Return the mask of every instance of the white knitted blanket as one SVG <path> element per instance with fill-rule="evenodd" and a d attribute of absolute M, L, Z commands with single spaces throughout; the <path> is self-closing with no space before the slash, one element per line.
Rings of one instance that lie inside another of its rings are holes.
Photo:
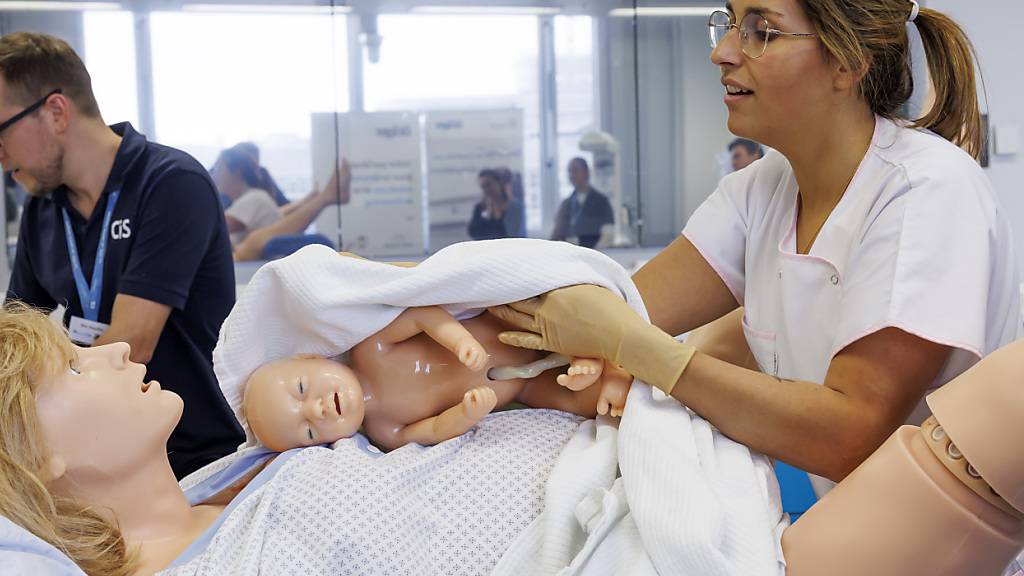
<path fill-rule="evenodd" d="M 638 381 L 632 387 L 620 431 L 611 426 L 585 425 L 560 458 L 548 481 L 544 512 L 509 550 L 495 574 L 644 574 L 679 574 L 764 576 L 782 574 L 779 543 L 784 526 L 777 485 L 767 459 L 730 440 L 693 413 Z M 407 307 L 440 305 L 462 319 L 486 307 L 522 299 L 565 286 L 584 283 L 601 285 L 621 296 L 646 319 L 642 300 L 625 270 L 604 254 L 565 243 L 526 239 L 459 243 L 443 249 L 412 269 L 343 257 L 323 246 L 312 246 L 260 268 L 224 324 L 214 354 L 214 368 L 226 398 L 240 420 L 241 386 L 252 371 L 266 362 L 301 352 L 335 356 L 386 326 Z"/>

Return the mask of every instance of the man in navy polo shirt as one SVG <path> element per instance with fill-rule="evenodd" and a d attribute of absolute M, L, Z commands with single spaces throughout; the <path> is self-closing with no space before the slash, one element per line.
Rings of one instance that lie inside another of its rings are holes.
<path fill-rule="evenodd" d="M 47 310 L 66 305 L 65 322 L 77 344 L 93 346 L 123 341 L 131 345 L 131 360 L 148 365 L 147 378 L 182 396 L 185 411 L 168 444 L 169 459 L 178 478 L 234 450 L 244 438 L 216 383 L 212 367 L 212 353 L 220 326 L 234 302 L 235 290 L 231 247 L 219 198 L 206 170 L 187 153 L 149 142 L 126 123 L 107 127 L 101 118 L 86 69 L 74 51 L 62 40 L 41 34 L 15 33 L 0 38 L 0 164 L 32 194 L 23 212 L 15 262 L 7 296 Z"/>

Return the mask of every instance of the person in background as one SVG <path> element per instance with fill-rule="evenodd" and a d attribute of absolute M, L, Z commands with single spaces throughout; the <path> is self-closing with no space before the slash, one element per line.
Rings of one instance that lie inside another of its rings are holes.
<path fill-rule="evenodd" d="M 179 478 L 235 450 L 244 437 L 217 384 L 212 367 L 212 354 L 220 326 L 234 304 L 236 286 L 227 228 L 216 190 L 204 166 L 186 153 L 148 141 L 128 123 L 107 126 L 101 116 L 84 63 L 66 42 L 48 35 L 18 32 L 0 37 L 0 164 L 31 195 L 22 212 L 17 251 L 6 297 L 50 312 L 60 304 L 67 308 L 63 319 L 75 341 L 87 347 L 122 342 L 130 344 L 130 360 L 145 365 L 146 380 L 160 382 L 183 398 L 188 405 L 167 446 L 171 467 Z M 74 363 L 67 369 L 75 373 L 83 366 Z"/>
<path fill-rule="evenodd" d="M 755 141 L 743 138 L 737 138 L 729 144 L 728 148 L 730 155 L 731 165 L 734 172 L 742 169 L 764 156 L 764 152 L 762 146 Z"/>
<path fill-rule="evenodd" d="M 602 238 L 602 233 L 609 237 L 614 221 L 613 210 L 607 197 L 603 194 L 590 186 L 589 166 L 584 158 L 576 157 L 568 163 L 568 179 L 575 189 L 561 204 L 555 218 L 555 226 L 550 239 L 568 241 L 590 249 L 598 245 Z"/>
<path fill-rule="evenodd" d="M 258 177 L 262 188 L 268 192 L 278 206 L 285 206 L 290 202 L 268 171 L 260 162 L 260 151 L 257 145 L 250 141 L 239 143 L 232 147 L 242 153 L 250 157 L 257 166 Z"/>
<path fill-rule="evenodd" d="M 468 229 L 469 236 L 474 240 L 478 240 L 526 236 L 525 223 L 525 211 L 523 205 L 511 197 L 499 171 L 494 169 L 483 169 L 478 176 L 478 182 L 484 198 L 475 205 Z"/>
<path fill-rule="evenodd" d="M 233 248 L 235 261 L 259 260 L 266 242 L 277 236 L 302 233 L 326 207 L 339 203 L 346 204 L 350 196 L 351 171 L 347 160 L 342 160 L 339 170 L 334 173 L 326 186 L 307 195 L 304 199 L 279 207 L 264 187 L 256 162 L 236 147 L 223 150 L 210 172 L 219 192 L 231 200 L 231 205 L 225 210 L 225 217 Z"/>

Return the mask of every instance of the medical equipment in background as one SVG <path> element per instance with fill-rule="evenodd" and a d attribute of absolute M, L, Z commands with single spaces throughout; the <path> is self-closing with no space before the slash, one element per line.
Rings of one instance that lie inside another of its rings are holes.
<path fill-rule="evenodd" d="M 593 159 L 590 176 L 593 187 L 607 195 L 612 206 L 614 218 L 614 228 L 610 246 L 617 247 L 633 245 L 630 232 L 631 217 L 628 207 L 624 205 L 623 199 L 620 168 L 621 164 L 620 148 L 617 141 L 611 134 L 601 131 L 591 131 L 582 136 L 578 145 L 581 150 L 592 153 Z"/>
<path fill-rule="evenodd" d="M 965 373 L 926 397 L 933 414 L 921 427 L 901 426 L 878 450 L 818 502 L 783 534 L 782 545 L 787 564 L 786 576 L 865 576 L 927 575 L 932 576 L 999 576 L 1024 546 L 1024 452 L 1019 444 L 1024 435 L 1024 396 L 1019 385 L 1024 378 L 1024 339 L 995 351 Z"/>
<path fill-rule="evenodd" d="M 362 16 L 361 21 L 362 31 L 359 36 L 360 43 L 365 47 L 367 59 L 370 63 L 378 63 L 380 59 L 380 50 L 383 38 L 378 31 L 378 23 L 377 14 L 373 13 L 367 13 Z"/>

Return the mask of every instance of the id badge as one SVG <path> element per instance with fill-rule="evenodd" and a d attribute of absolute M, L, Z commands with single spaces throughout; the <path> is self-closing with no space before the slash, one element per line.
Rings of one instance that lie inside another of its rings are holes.
<path fill-rule="evenodd" d="M 76 316 L 72 316 L 69 327 L 70 339 L 77 344 L 84 346 L 92 346 L 99 336 L 109 328 L 109 324 L 92 321 Z"/>

